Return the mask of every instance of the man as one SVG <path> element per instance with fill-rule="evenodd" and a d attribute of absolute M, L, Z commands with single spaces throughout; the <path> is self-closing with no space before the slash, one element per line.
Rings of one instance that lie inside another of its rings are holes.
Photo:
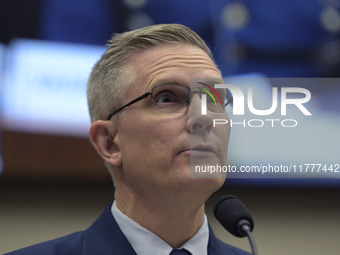
<path fill-rule="evenodd" d="M 127 254 L 150 255 L 189 254 L 198 255 L 249 254 L 234 247 L 225 244 L 216 238 L 208 224 L 204 211 L 204 203 L 212 193 L 221 187 L 225 180 L 225 176 L 198 176 L 193 177 L 191 166 L 194 162 L 203 165 L 226 164 L 226 158 L 230 128 L 226 125 L 214 128 L 212 122 L 213 116 L 227 116 L 222 105 L 206 100 L 207 114 L 201 114 L 202 91 L 212 88 L 208 83 L 215 82 L 223 83 L 221 75 L 213 61 L 211 52 L 199 36 L 185 26 L 172 24 L 152 26 L 114 36 L 107 51 L 93 69 L 88 84 L 88 102 L 92 125 L 89 134 L 91 142 L 104 161 L 113 177 L 116 189 L 114 202 L 104 212 L 94 224 L 84 231 L 17 251 L 10 254 Z M 219 92 L 222 98 L 226 97 L 225 92 Z"/>

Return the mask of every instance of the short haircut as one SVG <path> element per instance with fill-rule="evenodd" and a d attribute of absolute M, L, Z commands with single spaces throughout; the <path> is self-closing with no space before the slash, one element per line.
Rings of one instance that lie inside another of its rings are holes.
<path fill-rule="evenodd" d="M 185 44 L 197 47 L 201 49 L 213 60 L 212 53 L 201 37 L 188 27 L 178 24 L 159 24 L 119 34 L 114 34 L 108 44 L 108 48 L 99 61 L 95 65 L 88 80 L 87 91 L 88 106 L 91 122 L 98 120 L 106 120 L 107 116 L 113 111 L 123 105 L 126 91 L 133 81 L 135 76 L 133 71 L 128 62 L 128 60 L 132 54 L 144 50 L 157 46 L 176 44 Z"/>

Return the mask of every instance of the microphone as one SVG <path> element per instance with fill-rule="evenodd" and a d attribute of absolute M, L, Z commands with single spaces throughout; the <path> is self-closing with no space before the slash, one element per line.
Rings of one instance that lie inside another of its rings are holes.
<path fill-rule="evenodd" d="M 254 222 L 252 217 L 249 211 L 246 207 L 236 196 L 230 195 L 225 195 L 219 199 L 216 203 L 214 207 L 214 214 L 216 218 L 226 230 L 235 236 L 240 237 L 248 236 L 253 254 L 258 255 L 255 242 L 251 234 L 254 227 Z"/>

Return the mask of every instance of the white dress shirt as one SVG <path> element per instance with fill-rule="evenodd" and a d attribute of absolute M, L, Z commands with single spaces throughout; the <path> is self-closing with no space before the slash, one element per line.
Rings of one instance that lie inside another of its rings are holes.
<path fill-rule="evenodd" d="M 156 235 L 150 231 L 146 229 L 121 212 L 118 208 L 115 200 L 112 205 L 111 210 L 112 214 L 123 233 L 135 251 L 139 255 L 148 255 L 152 254 L 163 255 L 169 255 L 172 250 L 171 246 L 164 241 Z M 184 248 L 190 252 L 194 255 L 207 255 L 208 244 L 209 238 L 209 231 L 206 214 L 205 216 L 203 224 L 194 236 L 180 248 Z"/>

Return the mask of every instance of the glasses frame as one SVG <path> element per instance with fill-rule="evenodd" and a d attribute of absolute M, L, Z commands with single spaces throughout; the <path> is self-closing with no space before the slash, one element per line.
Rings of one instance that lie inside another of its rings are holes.
<path fill-rule="evenodd" d="M 146 98 L 150 95 L 152 95 L 152 90 L 140 96 L 129 102 L 113 112 L 108 116 L 107 120 L 110 120 L 112 117 L 114 115 L 122 110 L 127 107 L 142 100 Z"/>
<path fill-rule="evenodd" d="M 107 120 L 109 120 L 113 117 L 112 116 L 116 114 L 125 108 L 142 100 L 146 98 L 151 95 L 152 97 L 153 90 L 157 88 L 162 86 L 166 86 L 170 85 L 184 87 L 188 89 L 190 93 L 190 96 L 192 93 L 196 93 L 203 94 L 203 92 L 197 91 L 190 91 L 190 88 L 186 86 L 178 84 L 162 84 L 152 88 L 150 91 L 134 99 L 121 107 L 114 111 L 108 116 Z M 225 107 L 231 103 L 233 103 L 233 97 L 231 96 L 224 105 Z M 191 95 L 188 99 L 187 104 L 187 109 L 189 104 L 190 104 L 191 97 Z M 230 90 L 227 90 L 227 94 L 231 94 Z"/>

